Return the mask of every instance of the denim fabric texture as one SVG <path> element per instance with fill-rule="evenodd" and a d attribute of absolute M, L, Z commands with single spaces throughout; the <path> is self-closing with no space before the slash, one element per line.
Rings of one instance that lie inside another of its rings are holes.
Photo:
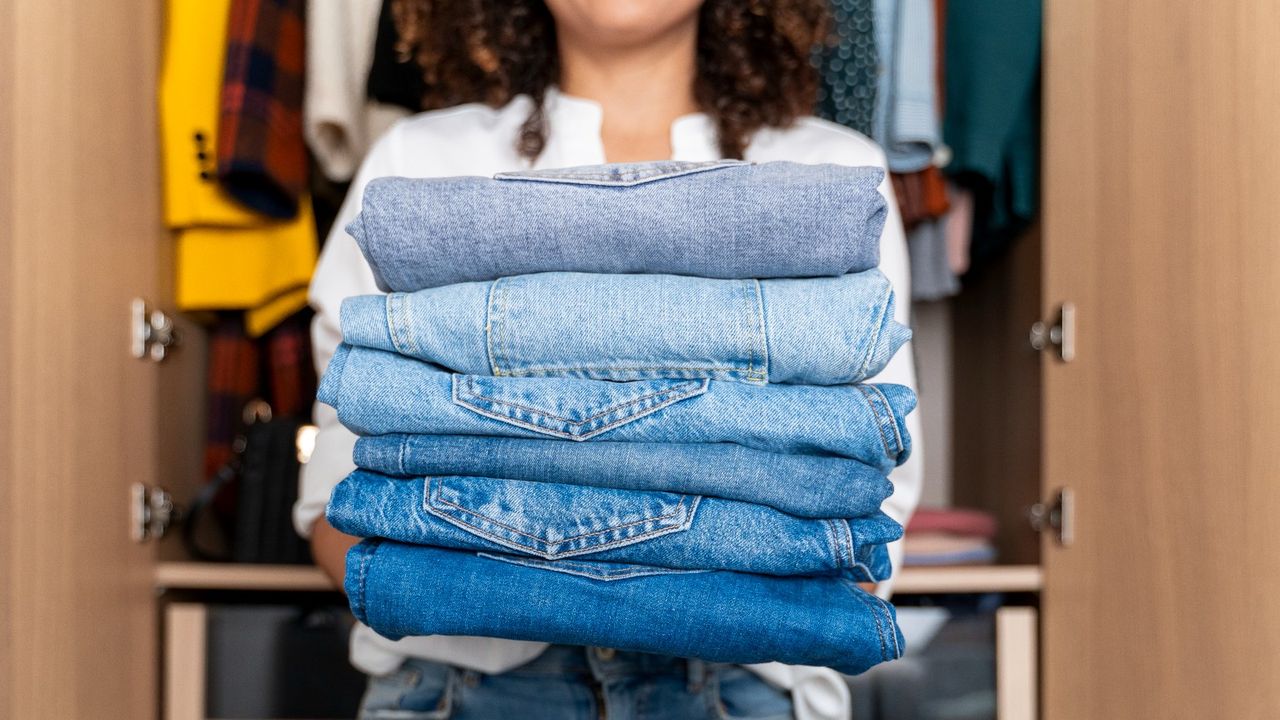
<path fill-rule="evenodd" d="M 495 177 L 379 178 L 367 183 L 360 215 L 346 228 L 366 256 L 381 290 L 407 292 L 451 284 L 542 272 L 643 273 L 687 275 L 712 278 L 756 278 L 837 276 L 876 267 L 887 204 L 878 189 L 885 173 L 879 168 L 773 162 L 760 164 L 725 160 L 708 162 L 667 162 L 605 165 L 499 174 Z"/>
<path fill-rule="evenodd" d="M 339 312 L 343 341 L 328 365 L 317 395 L 358 438 L 354 471 L 333 490 L 325 517 L 335 529 L 364 539 L 347 556 L 345 587 L 355 617 L 383 636 L 463 635 L 552 643 L 529 667 L 547 667 L 552 679 L 525 682 L 517 670 L 464 683 L 449 666 L 405 663 L 419 681 L 372 683 L 362 718 L 463 718 L 468 688 L 488 681 L 540 699 L 549 693 L 568 712 L 602 700 L 575 694 L 569 675 L 588 676 L 608 689 L 661 694 L 663 711 L 643 716 L 637 704 L 619 704 L 620 717 L 728 717 L 732 703 L 690 686 L 693 671 L 710 688 L 719 676 L 708 663 L 784 662 L 857 673 L 903 654 L 894 608 L 857 586 L 890 577 L 889 543 L 901 537 L 902 527 L 879 508 L 894 488 L 886 475 L 912 451 L 905 421 L 917 400 L 908 386 L 862 382 L 883 370 L 911 333 L 894 319 L 894 289 L 876 266 L 887 209 L 880 168 L 727 161 L 603 165 L 472 177 L 371 180 L 360 215 L 348 226 L 386 294 L 347 298 Z M 777 700 L 737 672 L 736 683 L 756 699 Z M 765 717 L 786 716 L 788 703 L 769 702 Z M 564 645 L 612 648 L 607 657 Z"/>
<path fill-rule="evenodd" d="M 571 558 L 684 570 L 729 570 L 775 575 L 845 574 L 859 581 L 876 582 L 889 577 L 886 543 L 902 537 L 902 527 L 880 511 L 855 519 L 804 520 L 758 504 L 675 493 L 649 492 L 477 477 L 392 478 L 358 470 L 336 486 L 326 514 L 331 526 L 355 537 L 380 537 L 407 543 L 527 556 L 548 560 Z"/>
<path fill-rule="evenodd" d="M 754 386 L 736 382 L 667 379 L 621 382 L 565 378 L 506 378 L 451 374 L 429 364 L 396 354 L 342 344 L 333 357 L 319 389 L 318 398 L 336 409 L 341 423 L 358 434 L 412 433 L 668 443 L 736 443 L 767 452 L 833 455 L 863 462 L 885 473 L 907 458 L 911 446 L 903 418 L 915 407 L 915 395 L 907 386 L 864 384 L 833 386 L 781 385 Z"/>
<path fill-rule="evenodd" d="M 396 477 L 451 476 L 464 475 L 611 488 L 693 494 L 760 504 L 803 518 L 853 518 L 875 513 L 894 490 L 891 481 L 879 470 L 856 461 L 833 457 L 769 453 L 730 443 L 671 443 L 585 442 L 490 437 L 393 434 L 360 438 L 354 448 L 354 461 L 359 467 Z"/>
<path fill-rule="evenodd" d="M 910 336 L 910 330 L 893 320 L 894 298 L 888 278 L 875 269 L 833 278 L 754 280 L 723 280 L 667 275 L 598 275 L 578 273 L 549 273 L 503 278 L 483 283 L 462 283 L 410 293 L 352 297 L 343 302 L 341 313 L 343 336 L 349 344 L 388 351 L 430 362 L 457 373 L 506 377 L 556 376 L 625 381 L 656 378 L 705 378 L 753 383 L 796 383 L 826 385 L 853 383 L 877 374 Z"/>
<path fill-rule="evenodd" d="M 527 718 L 535 707 L 537 720 L 588 720 L 605 716 L 611 720 L 780 720 L 791 717 L 792 705 L 787 695 L 743 668 L 712 664 L 699 660 L 608 649 L 555 645 L 528 663 L 499 674 L 486 674 L 413 657 L 389 674 L 371 677 L 357 720 L 501 720 Z"/>
<path fill-rule="evenodd" d="M 355 617 L 388 638 L 430 634 L 473 635 L 605 647 L 740 664 L 779 661 L 790 664 L 827 666 L 853 675 L 902 654 L 903 642 L 892 606 L 859 588 L 852 580 L 838 576 L 790 578 L 723 571 L 634 575 L 623 581 L 604 581 L 564 571 L 560 563 L 528 560 L 510 561 L 502 557 L 373 539 L 360 542 L 348 554 L 345 588 Z M 627 565 L 616 569 L 596 567 L 593 574 L 627 576 Z M 609 566 L 605 563 L 569 561 L 580 566 Z"/>

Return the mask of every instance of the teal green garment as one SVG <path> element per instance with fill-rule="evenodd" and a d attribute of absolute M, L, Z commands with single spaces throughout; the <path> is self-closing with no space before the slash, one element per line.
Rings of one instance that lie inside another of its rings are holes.
<path fill-rule="evenodd" d="M 1037 212 L 1039 167 L 1039 107 L 1042 13 L 1040 0 L 949 0 L 947 7 L 945 46 L 946 99 L 943 138 L 954 154 L 945 172 L 974 190 L 977 202 L 972 249 L 975 260 L 990 254 L 1027 225 Z"/>

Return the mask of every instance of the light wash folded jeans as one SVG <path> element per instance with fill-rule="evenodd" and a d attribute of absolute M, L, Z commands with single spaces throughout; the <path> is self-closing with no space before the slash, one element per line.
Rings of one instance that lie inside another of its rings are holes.
<path fill-rule="evenodd" d="M 467 475 L 623 489 L 695 494 L 762 504 L 795 516 L 820 519 L 859 517 L 874 513 L 895 488 L 884 474 L 867 465 L 843 458 L 769 453 L 730 443 L 674 443 L 583 442 L 477 436 L 390 435 L 360 437 L 353 450 L 356 465 L 387 475 L 406 477 Z"/>
<path fill-rule="evenodd" d="M 558 376 L 616 380 L 660 378 L 708 378 L 761 384 L 783 382 L 825 385 L 854 383 L 877 374 L 910 336 L 910 330 L 894 321 L 894 295 L 889 281 L 878 269 L 831 278 L 755 280 L 723 280 L 667 275 L 607 275 L 576 273 L 548 273 L 504 278 L 482 283 L 462 283 L 415 292 L 351 297 L 342 303 L 341 328 L 346 343 L 396 352 L 466 374 L 504 376 Z"/>
<path fill-rule="evenodd" d="M 891 574 L 885 544 L 901 537 L 902 527 L 882 512 L 854 519 L 802 519 L 753 503 L 674 493 L 637 491 L 478 477 L 391 478 L 358 469 L 335 487 L 327 509 L 327 521 L 339 531 L 358 537 L 380 537 L 402 542 L 556 560 L 573 558 L 686 570 L 731 570 L 776 575 L 843 574 L 862 582 L 880 582 Z"/>
<path fill-rule="evenodd" d="M 851 579 L 837 576 L 790 578 L 724 571 L 702 572 L 656 572 L 651 568 L 595 562 L 525 560 L 374 539 L 358 543 L 347 555 L 345 587 L 355 617 L 388 639 L 439 634 L 480 636 L 611 648 L 741 664 L 777 661 L 790 664 L 830 667 L 854 675 L 903 654 L 904 644 L 892 605 L 860 589 Z"/>
<path fill-rule="evenodd" d="M 603 273 L 660 273 L 716 278 L 752 278 L 835 276 L 876 267 L 887 202 L 878 189 L 884 175 L 881 168 L 775 162 L 760 164 L 725 160 L 697 163 L 675 161 L 591 166 L 499 174 L 494 177 L 376 178 L 367 185 L 360 215 L 346 228 L 364 252 L 381 290 L 409 292 L 456 283 L 551 271 Z"/>
<path fill-rule="evenodd" d="M 754 386 L 735 382 L 671 379 L 618 382 L 569 378 L 507 378 L 449 374 L 430 364 L 393 353 L 342 344 L 336 351 L 320 384 L 318 399 L 336 409 L 340 422 L 359 435 L 411 433 L 664 443 L 735 443 L 770 452 L 841 456 L 863 462 L 885 473 L 907 458 L 911 444 L 903 418 L 915 407 L 915 394 L 905 386 L 865 384 L 835 386 L 779 385 Z"/>

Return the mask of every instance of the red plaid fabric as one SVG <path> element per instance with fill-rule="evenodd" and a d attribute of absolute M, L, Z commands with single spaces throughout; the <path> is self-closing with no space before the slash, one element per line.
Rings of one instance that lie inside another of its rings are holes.
<path fill-rule="evenodd" d="M 232 0 L 228 24 L 226 61 L 222 91 L 217 153 L 219 184 L 237 201 L 270 217 L 285 219 L 295 217 L 307 176 L 307 158 L 302 128 L 305 46 L 305 0 Z"/>

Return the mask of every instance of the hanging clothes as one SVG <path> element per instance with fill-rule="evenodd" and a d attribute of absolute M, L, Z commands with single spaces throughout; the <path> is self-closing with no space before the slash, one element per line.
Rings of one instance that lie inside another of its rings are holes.
<path fill-rule="evenodd" d="M 835 43 L 823 49 L 816 59 L 820 75 L 819 95 L 815 114 L 870 136 L 874 135 L 873 128 L 877 105 L 877 78 L 881 70 L 877 53 L 876 18 L 872 4 L 874 0 L 832 0 L 832 14 Z"/>
<path fill-rule="evenodd" d="M 1030 223 L 1037 210 L 1039 167 L 1039 82 L 1042 12 L 1040 0 L 948 0 L 946 23 L 946 91 L 944 136 L 954 155 L 946 170 L 956 183 L 974 193 L 974 221 L 970 252 L 974 265 L 999 252 Z"/>
<path fill-rule="evenodd" d="M 295 218 L 307 179 L 307 156 L 302 134 L 302 109 L 304 54 L 304 0 L 233 0 L 228 23 L 226 61 L 222 84 L 218 139 L 218 181 L 225 192 L 246 206 L 274 219 Z"/>
<path fill-rule="evenodd" d="M 175 302 L 180 310 L 245 310 L 246 329 L 253 335 L 261 334 L 306 305 L 305 293 L 317 256 L 317 243 L 309 199 L 300 197 L 297 215 L 290 221 L 275 220 L 244 206 L 227 193 L 217 179 L 218 124 L 231 0 L 169 0 L 164 59 L 158 92 L 163 164 L 165 224 L 173 231 L 175 244 Z"/>
<path fill-rule="evenodd" d="M 372 101 L 367 98 L 367 83 L 371 67 L 382 0 L 309 0 L 307 12 L 307 58 L 303 121 L 306 140 L 320 169 L 327 178 L 340 182 L 350 181 L 373 142 L 395 122 L 409 114 L 404 108 Z"/>

